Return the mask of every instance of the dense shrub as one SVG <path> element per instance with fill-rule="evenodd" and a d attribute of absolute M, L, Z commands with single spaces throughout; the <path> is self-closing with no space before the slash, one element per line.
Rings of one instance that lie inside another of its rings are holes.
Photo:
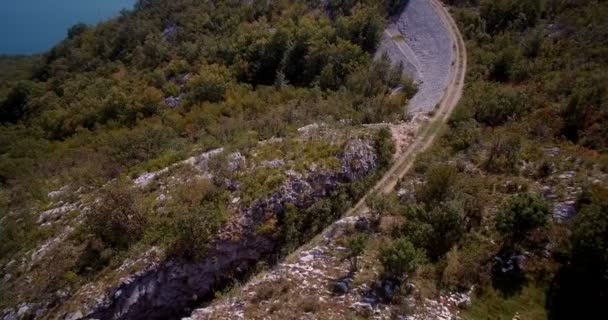
<path fill-rule="evenodd" d="M 454 247 L 446 254 L 445 263 L 441 278 L 442 285 L 453 290 L 468 290 L 474 285 L 484 284 L 489 282 L 490 274 L 486 262 L 491 258 L 494 253 L 491 244 L 488 239 L 477 233 L 471 233 L 463 238 L 462 245 L 458 247 Z"/>
<path fill-rule="evenodd" d="M 608 189 L 600 186 L 594 186 L 583 193 L 578 202 L 579 211 L 573 223 L 570 244 L 569 260 L 562 267 L 553 280 L 549 291 L 547 305 L 551 319 L 559 320 L 582 316 L 587 317 L 593 317 L 601 311 L 603 304 L 608 297 L 608 281 L 606 277 L 608 269 Z"/>
<path fill-rule="evenodd" d="M 537 195 L 532 193 L 524 193 L 513 196 L 505 201 L 496 217 L 495 224 L 498 231 L 508 238 L 510 242 L 520 242 L 527 236 L 530 231 L 546 225 L 548 221 L 550 210 L 549 204 L 544 199 Z"/>
<path fill-rule="evenodd" d="M 228 70 L 226 67 L 219 65 L 209 65 L 201 68 L 198 75 L 194 76 L 188 83 L 188 88 L 190 89 L 189 98 L 192 103 L 207 101 L 212 102 L 218 102 L 223 100 L 225 93 L 227 84 L 230 80 L 230 75 Z"/>
<path fill-rule="evenodd" d="M 204 255 L 212 237 L 225 221 L 227 217 L 226 204 L 227 199 L 224 191 L 216 187 L 211 181 L 204 179 L 194 179 L 178 187 L 175 191 L 173 200 L 168 208 L 169 214 L 174 217 L 171 227 L 175 235 L 175 240 L 173 251 L 175 253 L 188 258 L 196 258 Z"/>
<path fill-rule="evenodd" d="M 366 51 L 369 52 L 373 52 L 376 48 L 381 39 L 385 21 L 376 9 L 357 6 L 352 10 L 352 15 L 348 16 L 348 18 L 342 17 L 338 19 L 338 34 L 344 38 L 349 40 L 353 43 L 358 45 Z"/>
<path fill-rule="evenodd" d="M 146 227 L 147 213 L 141 199 L 136 190 L 131 187 L 127 182 L 118 182 L 105 188 L 96 204 L 87 215 L 86 226 L 95 236 L 108 246 L 119 249 L 124 249 L 138 241 L 143 234 Z"/>
<path fill-rule="evenodd" d="M 425 177 L 425 182 L 416 189 L 416 199 L 419 201 L 428 205 L 433 205 L 450 199 L 454 194 L 454 189 L 458 180 L 458 172 L 454 166 L 442 164 L 438 164 L 436 165 L 432 165 L 427 171 Z"/>
<path fill-rule="evenodd" d="M 378 166 L 381 168 L 387 168 L 392 161 L 395 150 L 395 146 L 393 141 L 391 132 L 387 128 L 383 128 L 379 130 L 375 139 L 375 145 L 376 151 L 378 155 Z"/>
<path fill-rule="evenodd" d="M 429 258 L 435 261 L 451 249 L 461 238 L 465 231 L 464 218 L 464 211 L 461 203 L 456 201 L 451 201 L 428 208 L 418 205 L 411 205 L 406 208 L 405 213 L 406 223 L 403 232 L 417 247 L 424 248 Z"/>
<path fill-rule="evenodd" d="M 418 265 L 424 261 L 424 253 L 419 249 L 415 248 L 411 242 L 405 238 L 401 238 L 396 240 L 389 246 L 382 249 L 379 255 L 379 259 L 384 268 L 385 273 L 390 276 L 402 278 L 416 271 Z"/>
<path fill-rule="evenodd" d="M 29 114 L 34 112 L 31 100 L 33 96 L 41 94 L 42 89 L 40 84 L 30 81 L 22 81 L 10 90 L 6 98 L 0 104 L 0 123 L 13 123 L 21 120 Z"/>
<path fill-rule="evenodd" d="M 355 272 L 358 271 L 359 266 L 358 265 L 358 259 L 360 255 L 364 252 L 368 239 L 368 235 L 363 233 L 355 233 L 348 238 L 347 243 L 347 247 L 348 251 L 347 256 L 350 262 L 351 266 L 351 271 Z"/>
<path fill-rule="evenodd" d="M 518 164 L 520 159 L 521 139 L 519 135 L 515 134 L 502 134 L 500 133 L 493 136 L 487 147 L 487 154 L 484 165 L 485 170 L 492 173 L 508 173 L 517 172 Z"/>
<path fill-rule="evenodd" d="M 480 12 L 481 16 L 486 22 L 486 27 L 489 33 L 497 33 L 507 29 L 522 30 L 528 27 L 534 26 L 541 15 L 541 0 L 481 0 Z"/>

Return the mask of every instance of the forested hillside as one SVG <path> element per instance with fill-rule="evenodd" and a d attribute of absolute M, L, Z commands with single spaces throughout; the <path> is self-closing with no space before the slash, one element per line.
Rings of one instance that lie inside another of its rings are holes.
<path fill-rule="evenodd" d="M 400 309 L 423 315 L 450 309 L 464 319 L 563 319 L 596 318 L 608 297 L 608 192 L 608 19 L 608 2 L 588 0 L 497 0 L 467 1 L 447 1 L 466 39 L 469 56 L 469 67 L 465 91 L 440 140 L 417 160 L 413 171 L 402 180 L 398 191 L 392 198 L 374 197 L 368 201 L 380 227 L 365 245 L 369 251 L 356 251 L 363 257 L 362 278 L 375 267 L 384 266 L 383 277 L 409 283 L 393 299 Z M 446 297 L 446 292 L 472 292 L 472 304 Z"/>
<path fill-rule="evenodd" d="M 67 31 L 67 38 L 41 57 L 3 57 L 0 63 L 0 249 L 0 260 L 7 278 L 2 282 L 0 308 L 15 307 L 18 302 L 43 300 L 51 306 L 65 300 L 69 292 L 96 278 L 105 267 L 116 268 L 131 254 L 153 246 L 170 247 L 190 257 L 203 248 L 236 208 L 249 206 L 275 192 L 293 171 L 323 173 L 341 168 L 339 162 L 352 151 L 355 157 L 368 155 L 367 142 L 382 156 L 379 166 L 385 168 L 391 157 L 391 136 L 362 128 L 361 124 L 404 119 L 406 101 L 416 90 L 399 65 L 392 65 L 387 57 L 371 61 L 389 15 L 400 10 L 406 1 L 250 1 L 140 0 L 133 9 L 97 26 L 75 25 Z M 159 205 L 166 196 L 158 197 L 166 189 L 134 189 L 131 185 L 141 174 L 192 164 L 181 161 L 192 157 L 215 171 L 215 180 L 183 170 L 177 173 L 185 186 L 172 182 L 171 206 Z M 291 247 L 301 242 L 332 218 L 324 216 L 309 218 L 291 216 L 307 224 L 285 240 Z M 335 128 L 334 134 L 321 140 L 296 129 L 308 125 Z M 228 155 L 232 154 L 253 159 L 247 169 L 258 171 L 237 174 Z M 39 250 L 48 251 L 49 245 L 61 245 L 49 255 L 62 254 L 61 263 L 54 263 L 50 256 L 38 262 Z M 360 196 L 374 176 L 347 195 L 350 202 Z M 208 165 L 206 151 L 222 148 L 222 156 Z M 351 182 L 362 177 L 346 171 L 353 176 L 339 179 Z M 226 186 L 219 176 L 239 181 Z M 82 224 L 83 211 L 93 211 Z M 265 231 L 275 232 L 271 220 Z M 272 149 L 258 142 L 276 143 Z M 43 210 L 53 216 L 39 215 Z M 237 191 L 238 197 L 227 197 Z"/>
<path fill-rule="evenodd" d="M 389 97 L 387 93 L 402 82 L 399 70 L 391 72 L 386 65 L 369 69 L 370 56 L 379 40 L 387 13 L 394 4 L 369 1 L 333 1 L 325 7 L 320 2 L 254 1 L 245 5 L 240 1 L 185 1 L 140 1 L 133 12 L 125 12 L 118 18 L 95 27 L 76 25 L 68 31 L 68 38 L 43 56 L 43 62 L 31 64 L 31 78 L 3 87 L 0 111 L 0 154 L 1 211 L 6 213 L 45 198 L 43 191 L 69 182 L 84 185 L 98 184 L 125 174 L 130 175 L 162 167 L 186 156 L 195 148 L 206 150 L 216 147 L 245 146 L 259 140 L 289 135 L 297 128 L 317 120 L 332 121 L 347 119 L 355 124 L 395 119 L 402 116 L 403 99 L 399 95 Z"/>

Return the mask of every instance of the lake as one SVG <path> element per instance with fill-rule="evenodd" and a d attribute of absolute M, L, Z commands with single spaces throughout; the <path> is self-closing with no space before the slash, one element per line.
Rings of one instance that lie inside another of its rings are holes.
<path fill-rule="evenodd" d="M 67 36 L 67 29 L 78 22 L 93 24 L 115 16 L 123 9 L 132 9 L 137 0 L 0 0 L 0 54 L 28 54 L 45 52 Z"/>

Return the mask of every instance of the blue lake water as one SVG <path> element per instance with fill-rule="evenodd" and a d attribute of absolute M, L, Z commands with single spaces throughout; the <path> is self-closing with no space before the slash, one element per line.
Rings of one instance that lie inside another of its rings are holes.
<path fill-rule="evenodd" d="M 66 37 L 68 28 L 79 22 L 94 24 L 117 15 L 123 9 L 132 9 L 137 0 L 0 0 L 0 54 L 27 54 L 44 52 Z"/>

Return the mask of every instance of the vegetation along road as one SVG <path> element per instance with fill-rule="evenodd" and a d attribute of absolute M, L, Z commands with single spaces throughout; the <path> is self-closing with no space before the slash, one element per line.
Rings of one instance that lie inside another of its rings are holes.
<path fill-rule="evenodd" d="M 399 179 L 405 175 L 411 167 L 417 155 L 429 147 L 437 136 L 440 130 L 441 125 L 445 123 L 459 101 L 462 95 L 467 64 L 467 56 L 464 41 L 455 22 L 446 9 L 438 0 L 429 0 L 433 8 L 447 29 L 454 45 L 454 51 L 448 83 L 443 95 L 429 123 L 421 128 L 413 143 L 397 158 L 392 166 L 369 192 L 352 208 L 347 213 L 347 215 L 357 215 L 363 213 L 366 209 L 365 201 L 369 195 L 377 193 L 386 194 L 393 190 Z M 392 41 L 399 41 L 394 36 Z"/>

